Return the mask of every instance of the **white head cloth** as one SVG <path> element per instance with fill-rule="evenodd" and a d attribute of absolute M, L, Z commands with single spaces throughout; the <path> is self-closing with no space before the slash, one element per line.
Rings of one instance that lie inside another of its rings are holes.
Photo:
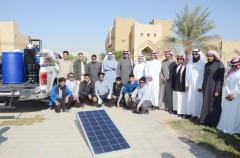
<path fill-rule="evenodd" d="M 108 56 L 111 55 L 112 55 L 112 60 L 115 60 L 115 54 L 114 56 L 112 52 L 108 52 L 105 56 L 102 62 L 103 62 L 107 60 L 108 60 Z"/>
<path fill-rule="evenodd" d="M 203 54 L 202 51 L 201 51 L 198 49 L 193 49 L 193 51 L 191 52 L 199 54 L 200 58 L 198 62 L 201 62 L 206 63 L 206 58 Z M 189 57 L 189 62 L 187 63 L 193 63 L 193 58 L 192 53 Z"/>
<path fill-rule="evenodd" d="M 223 62 L 218 52 L 214 50 L 210 50 L 210 52 L 209 50 L 207 54 L 210 55 L 214 55 L 216 60 L 222 63 L 223 63 Z"/>

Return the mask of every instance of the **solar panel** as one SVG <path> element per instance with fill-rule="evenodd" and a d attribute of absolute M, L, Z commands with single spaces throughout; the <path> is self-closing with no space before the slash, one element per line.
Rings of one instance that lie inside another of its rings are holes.
<path fill-rule="evenodd" d="M 80 126 L 82 130 L 86 140 L 94 156 L 100 155 L 105 153 L 114 152 L 131 148 L 123 136 L 105 111 L 106 110 L 93 110 L 91 111 L 82 111 L 77 113 L 77 119 Z"/>

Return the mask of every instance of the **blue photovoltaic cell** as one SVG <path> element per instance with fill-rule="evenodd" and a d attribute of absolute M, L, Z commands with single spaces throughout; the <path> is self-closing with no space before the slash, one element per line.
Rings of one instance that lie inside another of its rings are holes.
<path fill-rule="evenodd" d="M 77 113 L 87 136 L 90 143 L 95 154 L 98 154 L 126 149 L 130 148 L 129 144 L 127 142 L 120 132 L 111 119 L 105 111 L 106 110 L 94 110 L 92 111 L 82 111 Z"/>

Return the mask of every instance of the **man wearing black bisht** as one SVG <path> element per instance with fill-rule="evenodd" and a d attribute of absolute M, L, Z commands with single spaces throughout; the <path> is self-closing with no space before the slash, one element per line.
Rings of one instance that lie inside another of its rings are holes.
<path fill-rule="evenodd" d="M 215 51 L 209 51 L 207 55 L 208 59 L 208 63 L 205 65 L 204 74 L 203 84 L 202 88 L 203 94 L 203 104 L 200 119 L 200 123 L 205 125 L 212 126 L 217 126 L 218 123 L 220 118 L 221 112 L 221 107 L 222 89 L 224 78 L 224 66 L 217 52 Z"/>
<path fill-rule="evenodd" d="M 177 55 L 177 65 L 173 68 L 172 75 L 172 80 L 173 98 L 173 110 L 176 111 L 179 116 L 181 116 L 185 117 L 186 113 L 187 115 L 186 102 L 186 95 L 185 90 L 186 92 L 185 85 L 185 79 L 186 71 L 185 58 L 186 58 L 184 53 Z"/>

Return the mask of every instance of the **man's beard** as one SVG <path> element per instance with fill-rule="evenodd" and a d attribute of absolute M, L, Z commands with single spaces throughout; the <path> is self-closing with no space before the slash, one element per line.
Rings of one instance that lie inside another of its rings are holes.
<path fill-rule="evenodd" d="M 155 56 L 150 57 L 153 59 L 151 60 L 157 59 L 157 57 Z"/>
<path fill-rule="evenodd" d="M 199 61 L 200 60 L 200 56 L 196 58 L 193 58 L 193 62 L 195 63 Z"/>

